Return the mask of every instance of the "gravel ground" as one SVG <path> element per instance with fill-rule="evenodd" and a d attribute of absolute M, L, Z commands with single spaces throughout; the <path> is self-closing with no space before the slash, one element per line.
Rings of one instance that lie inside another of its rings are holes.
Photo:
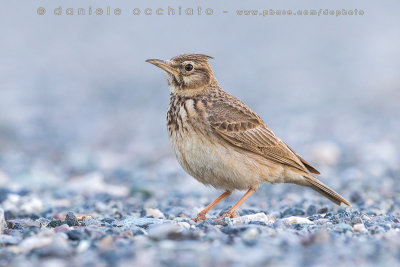
<path fill-rule="evenodd" d="M 0 245 L 0 266 L 123 266 L 127 265 L 142 266 L 252 266 L 263 265 L 286 266 L 344 266 L 360 264 L 364 266 L 394 266 L 400 263 L 400 205 L 398 197 L 400 193 L 398 159 L 398 150 L 386 143 L 364 145 L 367 150 L 350 163 L 341 148 L 333 142 L 310 144 L 308 157 L 321 159 L 316 162 L 329 177 L 320 178 L 352 201 L 353 207 L 338 207 L 311 191 L 292 185 L 265 185 L 245 203 L 239 211 L 239 217 L 218 222 L 213 220 L 236 202 L 240 196 L 239 192 L 234 194 L 226 201 L 216 207 L 205 222 L 195 223 L 190 219 L 221 192 L 204 187 L 183 172 L 168 148 L 160 151 L 161 156 L 144 157 L 109 151 L 76 152 L 68 150 L 48 162 L 39 157 L 32 161 L 32 155 L 6 153 L 1 159 L 3 170 L 0 174 Z M 379 162 L 376 156 L 371 157 L 369 153 L 375 153 L 383 158 Z M 23 172 L 24 166 L 30 166 L 29 171 Z M 127 162 L 137 162 L 133 166 Z"/>

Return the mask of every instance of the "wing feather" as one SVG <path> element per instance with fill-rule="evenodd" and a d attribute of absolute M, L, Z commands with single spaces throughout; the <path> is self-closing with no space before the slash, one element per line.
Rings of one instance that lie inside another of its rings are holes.
<path fill-rule="evenodd" d="M 217 134 L 225 140 L 236 146 L 260 155 L 270 160 L 296 169 L 307 173 L 309 172 L 319 174 L 319 172 L 307 162 L 298 155 L 288 146 L 277 137 L 274 134 L 265 124 L 258 115 L 253 112 L 243 103 L 229 95 L 229 99 L 223 99 L 215 101 L 208 109 L 208 119 L 212 127 Z"/>

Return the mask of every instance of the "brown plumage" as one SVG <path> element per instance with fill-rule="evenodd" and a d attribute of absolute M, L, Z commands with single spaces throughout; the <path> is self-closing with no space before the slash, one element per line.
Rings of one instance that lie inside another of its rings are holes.
<path fill-rule="evenodd" d="M 200 54 L 184 54 L 167 61 L 152 59 L 146 61 L 161 68 L 167 72 L 171 94 L 170 105 L 167 115 L 167 124 L 170 141 L 180 164 L 187 172 L 202 183 L 226 191 L 221 196 L 205 208 L 194 220 L 199 221 L 204 219 L 207 212 L 219 202 L 231 194 L 232 190 L 248 190 L 239 202 L 222 217 L 232 217 L 241 204 L 264 183 L 293 183 L 309 187 L 320 193 L 338 205 L 344 203 L 350 206 L 348 201 L 313 176 L 320 173 L 313 166 L 298 155 L 269 129 L 259 116 L 242 102 L 224 91 L 220 88 L 208 62 L 211 57 Z"/>

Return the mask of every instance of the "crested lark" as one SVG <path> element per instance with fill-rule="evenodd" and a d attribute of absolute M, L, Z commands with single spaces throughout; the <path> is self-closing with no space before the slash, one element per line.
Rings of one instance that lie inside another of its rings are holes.
<path fill-rule="evenodd" d="M 225 214 L 219 218 L 233 217 L 240 205 L 264 183 L 292 183 L 312 188 L 338 205 L 344 203 L 350 205 L 343 197 L 311 175 L 319 173 L 315 168 L 296 153 L 270 130 L 258 115 L 242 102 L 221 89 L 208 62 L 212 57 L 200 54 L 183 54 L 166 61 L 150 58 L 148 62 L 164 70 L 167 74 L 170 91 L 170 103 L 167 115 L 167 123 L 169 138 L 177 158 L 182 167 L 192 176 L 205 185 L 209 185 L 226 191 L 200 212 L 194 220 L 199 221 L 206 219 L 206 213 L 235 190 L 248 190 L 242 198 Z"/>

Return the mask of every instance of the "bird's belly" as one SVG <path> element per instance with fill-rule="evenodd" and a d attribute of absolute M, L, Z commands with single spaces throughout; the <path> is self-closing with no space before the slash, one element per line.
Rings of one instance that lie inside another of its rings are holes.
<path fill-rule="evenodd" d="M 187 131 L 171 132 L 170 139 L 177 158 L 182 167 L 191 175 L 203 184 L 212 186 L 219 189 L 230 190 L 246 190 L 250 188 L 256 188 L 265 182 L 275 183 L 282 172 L 281 167 L 274 165 L 270 165 L 257 155 L 253 155 L 248 153 L 244 154 L 242 150 L 227 143 L 225 141 L 198 131 L 187 129 Z"/>

